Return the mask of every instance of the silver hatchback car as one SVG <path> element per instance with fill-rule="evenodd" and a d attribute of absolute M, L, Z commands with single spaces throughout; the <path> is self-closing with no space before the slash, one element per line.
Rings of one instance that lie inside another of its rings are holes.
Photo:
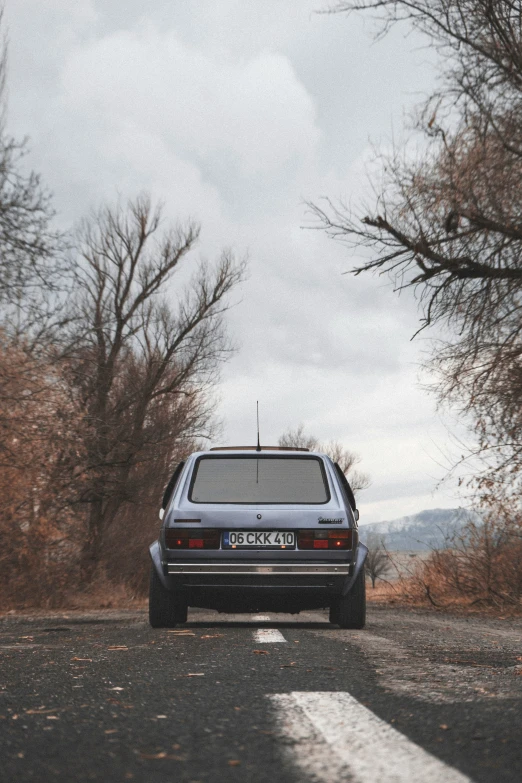
<path fill-rule="evenodd" d="M 163 520 L 159 538 L 150 547 L 152 562 L 150 586 L 149 619 L 152 627 L 169 627 L 186 622 L 188 606 L 215 609 L 222 612 L 256 612 L 263 611 L 296 613 L 306 609 L 329 608 L 331 622 L 345 628 L 362 628 L 365 623 L 366 604 L 364 563 L 368 549 L 359 542 L 357 526 L 358 514 L 353 493 L 341 468 L 326 455 L 302 449 L 227 447 L 193 454 L 177 467 L 164 493 L 160 516 Z"/>

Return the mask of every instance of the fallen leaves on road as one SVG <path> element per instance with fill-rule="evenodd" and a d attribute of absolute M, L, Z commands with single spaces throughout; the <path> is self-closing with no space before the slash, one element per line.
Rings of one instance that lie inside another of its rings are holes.
<path fill-rule="evenodd" d="M 225 634 L 216 633 L 218 634 L 209 634 L 203 635 L 199 638 L 204 639 L 208 639 L 221 637 Z"/>
<path fill-rule="evenodd" d="M 76 662 L 80 661 L 87 662 L 92 662 L 93 659 L 89 658 L 83 658 L 75 656 L 70 659 L 71 662 L 76 661 Z"/>
<path fill-rule="evenodd" d="M 176 635 L 185 636 L 196 636 L 195 632 L 187 630 L 168 630 L 167 633 Z"/>
<path fill-rule="evenodd" d="M 126 704 L 120 700 L 115 698 L 110 698 L 106 699 L 107 702 L 114 705 L 122 707 L 124 709 L 132 709 L 135 707 L 134 706 L 130 704 Z M 89 706 L 87 705 L 82 705 L 85 706 Z"/>
<path fill-rule="evenodd" d="M 122 691 L 125 689 L 122 687 L 116 686 L 114 687 L 113 687 L 109 690 L 116 691 Z"/>
<path fill-rule="evenodd" d="M 128 650 L 128 648 L 127 646 L 119 645 L 114 645 L 112 646 L 108 646 L 107 649 L 111 651 L 124 650 Z"/>
<path fill-rule="evenodd" d="M 113 734 L 118 732 L 118 729 L 108 729 L 103 732 L 107 735 Z"/>
<path fill-rule="evenodd" d="M 441 724 L 440 723 L 439 728 L 443 730 L 448 730 L 449 728 L 450 727 L 446 724 Z"/>
<path fill-rule="evenodd" d="M 281 665 L 280 668 L 287 668 L 294 667 L 296 664 L 296 662 L 292 662 L 290 663 L 285 665 Z"/>
<path fill-rule="evenodd" d="M 235 759 L 232 760 L 228 760 L 228 765 L 231 766 L 238 766 L 242 763 L 240 762 L 242 761 Z"/>
<path fill-rule="evenodd" d="M 271 654 L 267 651 L 265 650 L 254 650 L 252 651 L 254 654 L 263 655 L 267 655 Z"/>
<path fill-rule="evenodd" d="M 59 720 L 59 717 L 55 715 L 47 715 L 46 718 L 48 720 Z"/>
<path fill-rule="evenodd" d="M 160 752 L 156 754 L 146 754 L 142 753 L 140 754 L 141 758 L 150 760 L 155 759 L 162 759 L 167 758 L 167 753 L 165 752 Z"/>
<path fill-rule="evenodd" d="M 184 676 L 191 677 L 205 676 L 204 673 L 200 672 L 199 672 L 197 673 L 189 673 L 186 675 Z"/>
<path fill-rule="evenodd" d="M 56 712 L 56 708 L 48 709 L 40 708 L 42 709 L 35 709 L 25 710 L 26 714 L 30 715 L 35 714 L 46 714 Z"/>
<path fill-rule="evenodd" d="M 172 754 L 168 754 L 164 751 L 154 754 L 150 754 L 140 753 L 140 759 L 152 760 L 163 759 L 181 761 L 185 761 L 185 758 L 177 755 Z"/>

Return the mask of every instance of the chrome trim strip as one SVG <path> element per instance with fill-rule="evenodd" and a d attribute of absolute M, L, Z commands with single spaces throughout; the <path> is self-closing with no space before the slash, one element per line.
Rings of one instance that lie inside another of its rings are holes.
<path fill-rule="evenodd" d="M 294 575 L 298 574 L 311 575 L 349 575 L 350 569 L 350 564 L 330 565 L 320 564 L 316 565 L 308 564 L 304 565 L 243 563 L 233 564 L 228 563 L 220 564 L 214 564 L 168 563 L 168 574 L 251 574 L 274 575 Z"/>

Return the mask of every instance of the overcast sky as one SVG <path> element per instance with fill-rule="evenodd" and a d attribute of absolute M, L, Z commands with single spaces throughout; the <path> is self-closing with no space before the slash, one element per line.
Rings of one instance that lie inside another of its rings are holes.
<path fill-rule="evenodd" d="M 396 297 L 386 279 L 341 275 L 354 264 L 346 249 L 318 231 L 303 229 L 308 220 L 303 202 L 327 195 L 352 200 L 354 207 L 367 190 L 366 171 L 375 144 L 385 145 L 401 133 L 404 117 L 434 81 L 430 53 L 404 27 L 377 44 L 372 39 L 373 22 L 356 17 L 318 15 L 322 0 L 150 0 L 6 0 L 10 41 L 9 130 L 19 136 L 30 136 L 30 162 L 53 191 L 61 225 L 69 226 L 99 203 L 149 190 L 155 198 L 164 199 L 171 219 L 195 217 L 202 223 L 201 255 L 213 258 L 224 245 L 250 256 L 250 278 L 236 294 L 228 324 L 239 351 L 223 370 L 217 413 L 224 421 L 223 443 L 241 445 L 255 442 L 255 400 L 260 400 L 262 442 L 274 445 L 284 429 L 303 423 L 307 431 L 325 440 L 334 438 L 361 455 L 361 468 L 371 475 L 372 485 L 360 498 L 361 523 L 389 519 L 434 507 L 459 505 L 452 486 L 436 490 L 453 421 L 436 413 L 433 400 L 419 387 L 419 366 L 426 343 L 409 340 L 419 323 L 412 296 Z"/>

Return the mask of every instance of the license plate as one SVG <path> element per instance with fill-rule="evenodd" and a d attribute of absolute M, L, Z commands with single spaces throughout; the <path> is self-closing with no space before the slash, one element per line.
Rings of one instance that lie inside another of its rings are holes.
<path fill-rule="evenodd" d="M 230 548 L 285 549 L 295 548 L 295 533 L 287 531 L 228 531 L 223 533 L 223 548 Z"/>

